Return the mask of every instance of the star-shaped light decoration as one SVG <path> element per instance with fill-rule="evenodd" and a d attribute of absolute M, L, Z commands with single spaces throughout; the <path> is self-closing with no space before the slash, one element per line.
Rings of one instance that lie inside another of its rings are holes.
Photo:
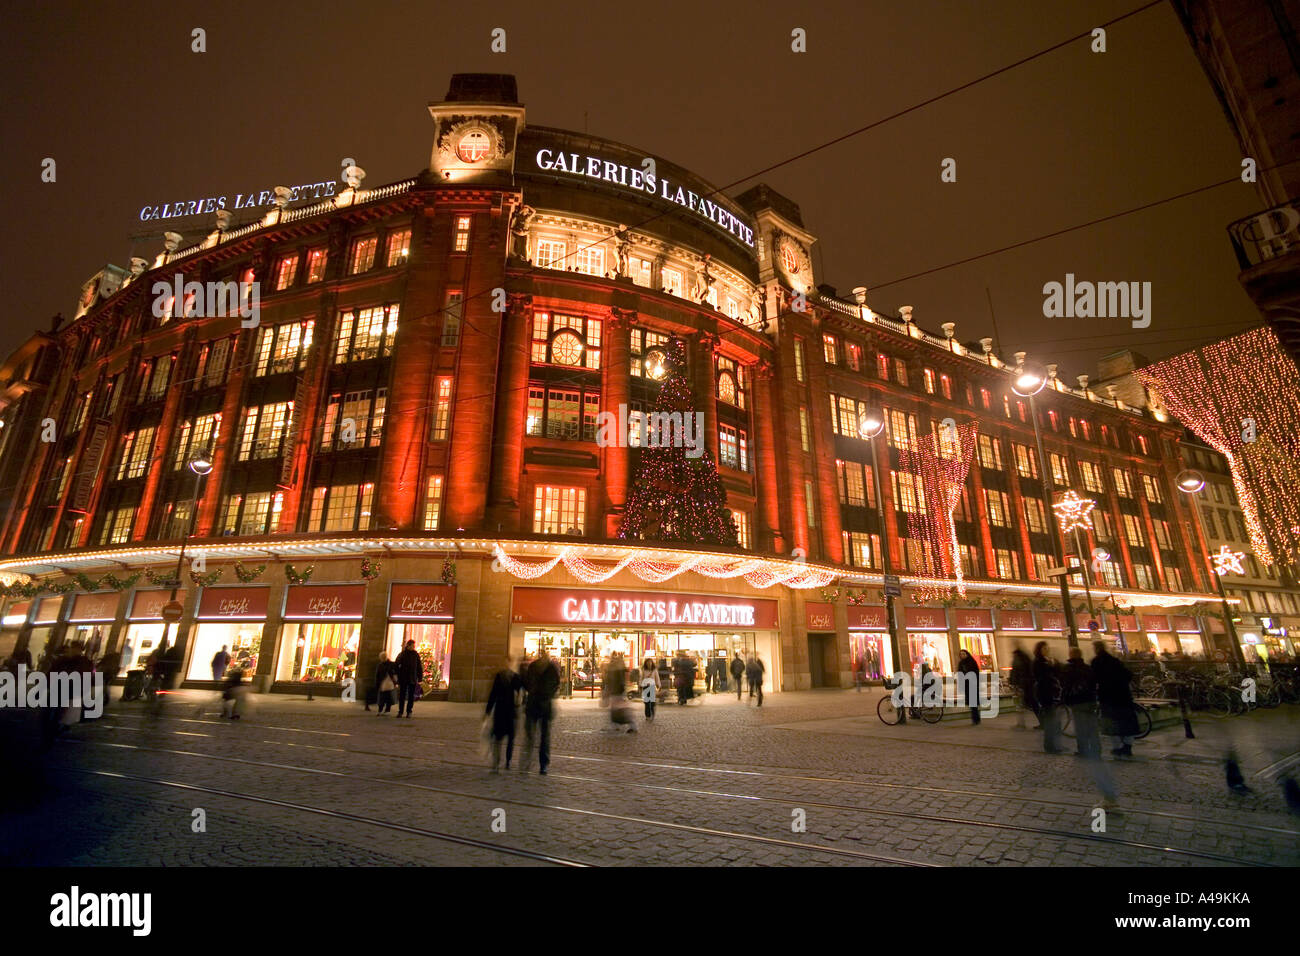
<path fill-rule="evenodd" d="M 1071 489 L 1066 492 L 1061 501 L 1052 506 L 1056 512 L 1063 533 L 1068 533 L 1077 528 L 1090 530 L 1093 526 L 1090 513 L 1096 505 L 1094 500 L 1081 498 Z"/>
<path fill-rule="evenodd" d="M 1216 574 L 1221 577 L 1227 574 L 1245 575 L 1243 564 L 1244 553 L 1231 551 L 1227 545 L 1222 545 L 1216 554 L 1211 555 Z"/>

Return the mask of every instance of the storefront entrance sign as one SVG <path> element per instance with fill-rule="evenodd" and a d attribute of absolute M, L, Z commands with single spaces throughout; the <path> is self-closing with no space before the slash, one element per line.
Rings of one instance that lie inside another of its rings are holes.
<path fill-rule="evenodd" d="M 805 604 L 806 618 L 806 626 L 809 631 L 818 632 L 831 632 L 835 630 L 833 605 L 828 603 L 808 602 Z"/>

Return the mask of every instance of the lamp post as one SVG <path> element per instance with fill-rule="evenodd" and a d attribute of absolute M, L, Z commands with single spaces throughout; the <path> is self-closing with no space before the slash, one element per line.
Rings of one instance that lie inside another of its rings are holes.
<path fill-rule="evenodd" d="M 868 412 L 859 420 L 859 434 L 870 448 L 874 491 L 879 522 L 880 550 L 882 573 L 886 577 L 891 574 L 887 527 L 875 441 L 886 425 L 882 413 Z M 902 673 L 902 663 L 893 596 L 886 586 L 884 596 L 894 675 Z M 907 707 L 899 709 L 899 724 L 907 721 Z"/>
<path fill-rule="evenodd" d="M 1188 496 L 1188 506 L 1191 511 L 1202 541 L 1209 543 L 1194 496 L 1205 487 L 1205 478 L 1200 472 L 1188 468 L 1177 475 L 1175 481 L 1179 490 Z M 1215 583 L 1217 592 L 1221 598 L 1226 628 L 1230 638 L 1236 663 L 1244 670 L 1245 661 L 1233 619 L 1232 611 L 1228 603 L 1220 575 L 1214 565 L 1210 562 L 1211 575 Z"/>
<path fill-rule="evenodd" d="M 1016 394 L 1028 398 L 1036 442 L 1045 504 L 1051 508 L 1053 497 L 1049 480 L 1048 461 L 1044 450 L 1036 407 L 1035 397 L 1046 385 L 1048 378 L 1046 372 L 1031 364 L 1021 364 L 1011 385 Z M 1078 647 L 1078 636 L 1069 589 L 1068 566 L 1065 574 L 1060 575 L 1060 586 L 1064 613 L 1069 633 L 1068 642 L 1070 647 Z M 1058 543 L 1057 535 L 1051 535 L 1054 558 L 1058 560 L 1061 566 L 1066 566 L 1064 555 L 1066 547 L 1063 534 Z"/>
<path fill-rule="evenodd" d="M 179 553 L 169 600 L 163 609 L 165 625 L 162 643 L 163 650 L 169 646 L 169 637 L 173 624 L 178 625 L 183 610 L 176 600 L 182 573 L 188 539 L 194 532 L 199 504 L 200 490 L 203 479 L 213 468 L 212 456 L 206 451 L 199 451 L 187 462 L 187 466 L 195 476 L 194 493 L 188 529 L 183 538 Z"/>

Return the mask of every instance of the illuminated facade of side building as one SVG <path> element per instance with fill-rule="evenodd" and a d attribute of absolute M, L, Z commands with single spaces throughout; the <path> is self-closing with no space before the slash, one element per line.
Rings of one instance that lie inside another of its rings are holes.
<path fill-rule="evenodd" d="M 336 196 L 226 229 L 91 280 L 73 322 L 36 336 L 2 367 L 0 574 L 20 582 L 73 582 L 69 592 L 10 598 L 5 608 L 0 657 L 19 644 L 37 656 L 73 635 L 123 654 L 123 673 L 168 639 L 181 647 L 187 681 L 211 680 L 210 658 L 224 644 L 264 690 L 367 683 L 379 654 L 416 639 L 437 692 L 478 698 L 503 657 L 549 648 L 581 691 L 615 649 L 630 658 L 759 653 L 774 690 L 848 684 L 857 659 L 884 670 L 892 655 L 880 605 L 879 504 L 884 506 L 891 566 L 908 586 L 921 567 L 906 515 L 924 507 L 902 458 L 950 420 L 978 423 L 978 449 L 953 521 L 968 593 L 954 604 L 899 607 L 904 664 L 923 656 L 947 672 L 962 645 L 1001 667 L 1015 638 L 1062 641 L 1059 590 L 1051 579 L 1053 511 L 1042 495 L 1032 424 L 1006 365 L 988 349 L 924 332 L 909 318 L 888 318 L 815 282 L 807 232 L 796 204 L 760 185 L 731 200 L 686 169 L 619 144 L 526 123 L 510 77 L 462 75 L 435 105 L 433 158 L 417 177 L 369 191 L 354 183 Z M 1037 399 L 1054 487 L 1095 499 L 1096 526 L 1080 543 L 1108 552 L 1091 587 L 1097 620 L 1113 631 L 1101 605 L 1133 606 L 1129 644 L 1214 654 L 1223 640 L 1199 604 L 1212 599 L 1173 486 L 1180 426 L 1064 381 L 1053 378 Z M 653 406 L 668 344 L 684 340 L 704 434 L 740 535 L 737 549 L 617 539 L 640 452 L 628 442 L 597 442 L 602 413 L 622 422 Z M 869 447 L 857 430 L 866 410 L 883 410 L 887 427 L 875 441 L 878 461 L 891 463 L 876 502 Z M 210 306 L 209 283 L 258 283 L 256 318 L 247 299 Z M 182 540 L 187 550 L 179 624 L 161 621 Z M 185 465 L 201 453 L 213 466 L 200 480 Z M 179 275 L 181 302 L 165 301 Z"/>

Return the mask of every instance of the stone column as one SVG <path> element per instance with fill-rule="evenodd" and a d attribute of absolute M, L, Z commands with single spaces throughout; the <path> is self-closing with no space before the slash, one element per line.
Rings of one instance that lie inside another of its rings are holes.
<path fill-rule="evenodd" d="M 636 316 L 635 311 L 613 308 L 606 324 L 604 361 L 602 365 L 601 410 L 614 416 L 616 422 L 624 421 L 619 410 L 627 409 L 630 399 L 630 330 Z M 615 436 L 616 440 L 602 449 L 605 494 L 605 537 L 615 538 L 621 524 L 630 481 L 630 450 L 627 445 L 627 434 L 621 433 Z"/>
<path fill-rule="evenodd" d="M 701 331 L 695 337 L 692 343 L 692 381 L 695 399 L 704 415 L 706 446 L 714 461 L 718 463 L 718 419 L 716 405 L 716 385 L 714 371 L 714 351 L 720 339 L 713 332 Z"/>
<path fill-rule="evenodd" d="M 775 426 L 776 404 L 773 399 L 774 383 L 774 370 L 770 362 L 762 361 L 751 368 L 750 379 L 752 383 L 751 400 L 756 436 L 752 455 L 755 460 L 757 481 L 756 550 L 784 554 L 787 549 L 787 536 L 781 529 L 777 463 L 778 457 L 785 459 L 783 451 L 778 445 Z"/>

